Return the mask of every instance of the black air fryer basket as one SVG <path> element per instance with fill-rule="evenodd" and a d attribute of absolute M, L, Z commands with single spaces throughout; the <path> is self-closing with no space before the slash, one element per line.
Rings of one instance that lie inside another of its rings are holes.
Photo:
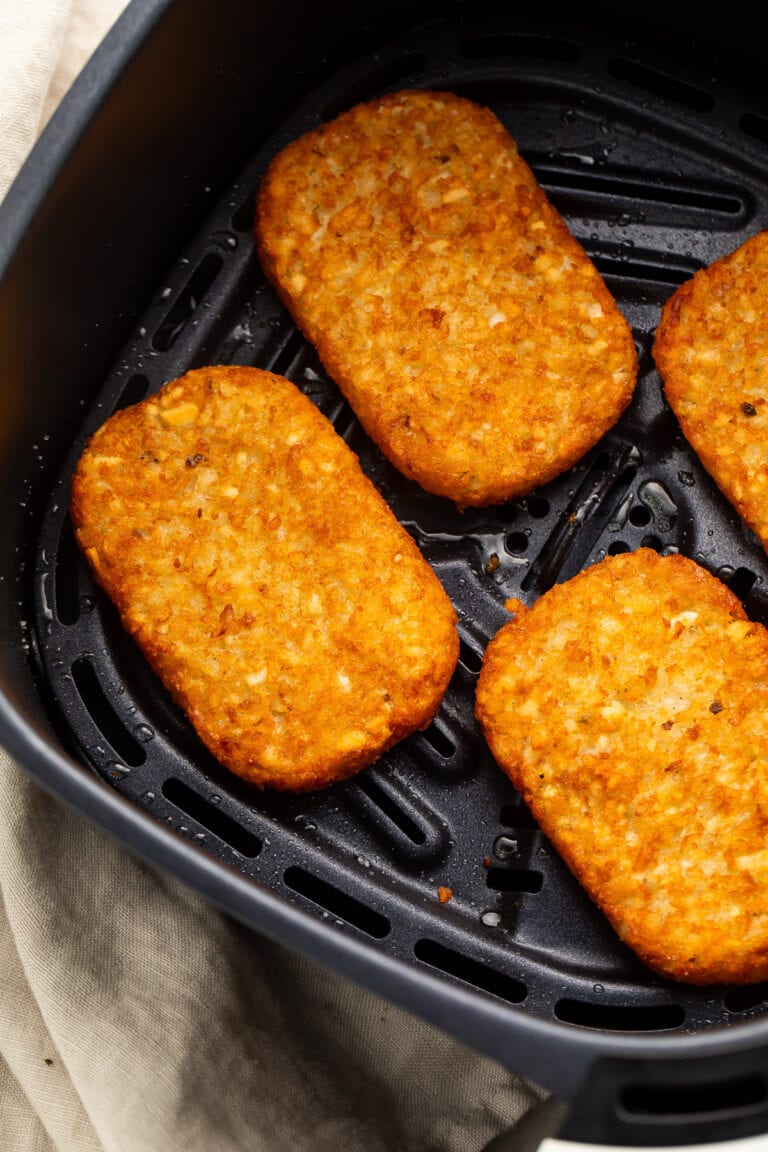
<path fill-rule="evenodd" d="M 642 546 L 690 555 L 731 586 L 754 619 L 768 620 L 768 559 L 689 450 L 665 401 L 649 353 L 661 306 L 676 286 L 768 224 L 768 118 L 755 20 L 690 35 L 691 6 L 649 9 L 642 23 L 597 9 L 578 27 L 551 7 L 534 23 L 514 6 L 395 4 L 362 23 L 352 5 L 134 0 L 56 116 L 7 199 L 0 216 L 3 477 L 9 521 L 0 546 L 0 738 L 33 776 L 116 836 L 250 924 L 400 1002 L 576 1104 L 564 1131 L 573 1139 L 655 1146 L 743 1138 L 768 1130 L 768 986 L 699 989 L 659 979 L 623 946 L 552 849 L 486 747 L 473 718 L 474 687 L 486 643 L 507 617 L 503 605 L 510 595 L 528 602 L 602 556 Z M 76 550 L 67 514 L 68 478 L 88 436 L 117 408 L 136 402 L 187 369 L 213 363 L 255 365 L 288 375 L 329 417 L 439 575 L 460 614 L 461 660 L 437 719 L 352 781 L 300 798 L 252 791 L 216 764 L 134 647 Z M 642 369 L 635 398 L 622 419 L 576 467 L 523 500 L 463 513 L 404 479 L 374 447 L 263 277 L 252 244 L 254 194 L 269 157 L 298 134 L 363 99 L 407 87 L 451 90 L 488 106 L 499 116 L 604 277 L 634 330 Z"/>

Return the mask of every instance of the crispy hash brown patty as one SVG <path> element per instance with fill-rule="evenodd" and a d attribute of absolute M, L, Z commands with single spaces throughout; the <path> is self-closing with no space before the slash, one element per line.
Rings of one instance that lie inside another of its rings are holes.
<path fill-rule="evenodd" d="M 698 273 L 674 293 L 665 305 L 655 339 L 654 356 L 670 404 L 678 418 L 685 435 L 723 492 L 768 549 L 768 330 L 765 319 L 768 309 L 768 232 L 760 232 L 732 253 Z"/>
<path fill-rule="evenodd" d="M 725 586 L 690 560 L 644 550 L 604 560 L 544 595 L 530 610 L 510 601 L 516 614 L 488 646 L 477 692 L 477 715 L 497 761 L 524 796 L 545 833 L 627 944 L 661 975 L 696 984 L 763 981 L 768 977 L 768 631 L 747 619 L 739 601 Z"/>
<path fill-rule="evenodd" d="M 409 90 L 356 107 L 291 144 L 272 161 L 258 195 L 256 235 L 261 262 L 295 320 L 312 342 L 373 440 L 405 475 L 462 506 L 495 504 L 524 493 L 573 465 L 618 418 L 631 397 L 638 372 L 630 330 L 598 273 L 547 198 L 505 129 L 491 112 L 455 95 Z"/>
<path fill-rule="evenodd" d="M 118 607 L 123 622 L 214 755 L 231 771 L 258 785 L 304 791 L 349 776 L 434 717 L 458 658 L 454 611 L 435 574 L 360 469 L 358 460 L 318 410 L 286 379 L 248 367 L 216 367 L 192 371 L 142 403 L 113 415 L 88 444 L 73 479 L 71 507 L 77 538 L 98 579 Z"/>

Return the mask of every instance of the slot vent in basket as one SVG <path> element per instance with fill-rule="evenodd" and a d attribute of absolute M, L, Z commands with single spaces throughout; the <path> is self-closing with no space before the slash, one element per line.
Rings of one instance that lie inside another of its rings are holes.
<path fill-rule="evenodd" d="M 724 1006 L 730 1013 L 741 1013 L 762 1005 L 768 1000 L 768 982 L 763 982 L 759 984 L 748 986 L 733 986 L 727 989 L 724 998 Z"/>
<path fill-rule="evenodd" d="M 603 276 L 641 281 L 645 283 L 652 283 L 678 286 L 684 283 L 692 277 L 696 268 L 681 268 L 670 263 L 662 264 L 652 264 L 618 256 L 614 257 L 604 254 L 594 254 L 591 259 Z"/>
<path fill-rule="evenodd" d="M 284 872 L 284 881 L 288 887 L 334 916 L 346 922 L 370 936 L 379 939 L 386 937 L 392 929 L 389 920 L 360 901 L 302 868 L 293 865 Z"/>
<path fill-rule="evenodd" d="M 644 181 L 631 175 L 611 176 L 598 172 L 556 168 L 543 164 L 535 164 L 534 169 L 538 179 L 547 190 L 583 192 L 590 197 L 605 198 L 607 206 L 615 212 L 616 199 L 624 199 L 671 208 L 686 208 L 729 217 L 739 216 L 747 208 L 738 190 L 718 192 L 694 187 L 676 186 L 670 183 Z M 768 121 L 765 133 L 768 139 Z"/>
<path fill-rule="evenodd" d="M 482 666 L 482 655 L 469 645 L 467 641 L 462 638 L 460 641 L 460 652 L 459 659 L 464 668 L 473 675 L 479 674 Z"/>
<path fill-rule="evenodd" d="M 231 227 L 237 232 L 245 232 L 250 233 L 254 226 L 256 203 L 256 193 L 253 189 L 248 194 L 244 200 L 237 206 L 230 219 Z"/>
<path fill-rule="evenodd" d="M 404 868 L 410 872 L 439 867 L 451 847 L 445 824 L 429 801 L 399 778 L 394 764 L 408 766 L 401 752 L 391 752 L 392 762 L 387 756 L 343 787 L 343 793 L 347 806 L 356 818 L 355 826 L 360 832 L 373 837 L 378 845 L 377 855 Z"/>
<path fill-rule="evenodd" d="M 410 812 L 406 811 L 401 798 L 394 795 L 391 789 L 387 789 L 369 773 L 360 777 L 357 783 L 358 788 L 403 835 L 415 845 L 423 845 L 427 839 L 427 834 Z"/>
<path fill-rule="evenodd" d="M 621 1031 L 652 1031 L 671 1030 L 681 1027 L 685 1020 L 685 1012 L 679 1004 L 623 1005 L 606 1004 L 563 998 L 555 1004 L 555 1014 L 558 1019 L 568 1023 L 594 1028 Z"/>
<path fill-rule="evenodd" d="M 223 266 L 223 257 L 215 253 L 209 253 L 204 256 L 154 333 L 152 344 L 155 350 L 166 353 L 173 347 L 202 301 L 209 291 Z"/>
<path fill-rule="evenodd" d="M 537 893 L 542 889 L 543 877 L 541 873 L 532 869 L 499 867 L 493 866 L 486 871 L 486 882 L 489 889 L 500 892 Z"/>
<path fill-rule="evenodd" d="M 696 111 L 707 112 L 714 108 L 715 100 L 711 93 L 658 70 L 623 57 L 616 57 L 608 60 L 607 67 L 609 74 L 634 86 Z"/>
<path fill-rule="evenodd" d="M 512 1003 L 520 1003 L 526 998 L 528 990 L 522 981 L 468 957 L 431 939 L 421 939 L 415 944 L 414 953 L 417 959 L 426 964 L 475 987 Z"/>
<path fill-rule="evenodd" d="M 79 574 L 84 563 L 74 535 L 74 531 L 68 512 L 64 518 L 56 548 L 55 579 L 55 606 L 57 619 L 61 624 L 69 627 L 77 623 L 80 617 L 81 609 Z"/>
<path fill-rule="evenodd" d="M 426 57 L 420 53 L 411 53 L 387 62 L 368 72 L 364 79 L 346 88 L 342 97 L 327 102 L 322 110 L 321 116 L 322 120 L 330 120 L 359 102 L 367 100 L 378 94 L 381 89 L 394 87 L 398 82 L 413 78 L 424 69 L 427 63 Z"/>
<path fill-rule="evenodd" d="M 278 350 L 271 362 L 265 362 L 264 367 L 268 367 L 271 372 L 291 378 L 291 374 L 299 360 L 305 352 L 306 344 L 305 338 L 298 329 L 293 328 Z"/>
<path fill-rule="evenodd" d="M 744 133 L 752 138 L 764 143 L 768 143 L 768 118 L 751 112 L 747 112 L 742 115 L 739 121 L 739 125 Z"/>
<path fill-rule="evenodd" d="M 572 499 L 556 523 L 521 583 L 522 590 L 540 595 L 561 580 L 575 573 L 586 559 L 593 544 L 604 528 L 612 510 L 621 501 L 636 473 L 639 454 L 633 446 L 625 443 L 599 453 Z"/>
<path fill-rule="evenodd" d="M 538 827 L 532 814 L 521 798 L 514 802 L 504 805 L 501 810 L 499 820 L 501 826 L 519 829 L 534 829 Z"/>
<path fill-rule="evenodd" d="M 573 42 L 553 37 L 520 34 L 515 35 L 478 36 L 465 39 L 461 46 L 462 54 L 469 59 L 488 59 L 511 58 L 541 60 L 557 62 L 577 62 L 581 57 L 582 51 L 579 45 Z"/>
<path fill-rule="evenodd" d="M 254 859 L 261 850 L 261 842 L 257 836 L 245 828 L 235 819 L 228 815 L 183 782 L 175 778 L 170 778 L 162 784 L 162 792 L 165 798 L 184 813 L 247 859 Z"/>
<path fill-rule="evenodd" d="M 131 406 L 143 400 L 147 396 L 149 389 L 149 381 L 146 375 L 137 373 L 132 375 L 127 381 L 113 410 L 115 412 Z"/>
<path fill-rule="evenodd" d="M 445 729 L 435 720 L 421 735 L 421 738 L 444 759 L 450 759 L 455 755 L 456 747 L 453 741 Z"/>
<path fill-rule="evenodd" d="M 668 1117 L 686 1116 L 692 1121 L 725 1113 L 724 1119 L 735 1124 L 737 1116 L 764 1112 L 768 1096 L 768 1087 L 764 1075 L 756 1073 L 719 1080 L 685 1083 L 645 1083 L 628 1085 L 620 1094 L 620 1108 L 632 1116 L 648 1122 Z"/>
<path fill-rule="evenodd" d="M 71 673 L 77 691 L 83 704 L 95 725 L 120 759 L 133 768 L 145 763 L 146 755 L 144 748 L 131 734 L 122 722 L 109 701 L 90 660 L 82 657 L 73 663 Z"/>
<path fill-rule="evenodd" d="M 755 584 L 757 579 L 756 573 L 744 567 L 739 567 L 727 581 L 729 587 L 740 599 L 744 600 Z"/>

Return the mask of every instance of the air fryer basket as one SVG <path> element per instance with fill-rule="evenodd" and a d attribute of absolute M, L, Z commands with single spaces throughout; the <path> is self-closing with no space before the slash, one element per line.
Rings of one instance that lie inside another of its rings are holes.
<path fill-rule="evenodd" d="M 740 1052 L 766 1043 L 768 987 L 697 989 L 659 979 L 622 945 L 541 834 L 506 777 L 497 769 L 473 719 L 474 688 L 485 645 L 505 619 L 504 600 L 515 595 L 528 602 L 603 556 L 642 546 L 690 555 L 731 586 L 754 618 L 768 622 L 768 559 L 688 448 L 662 395 L 649 350 L 661 305 L 678 284 L 768 223 L 768 117 L 711 77 L 612 39 L 512 20 L 432 19 L 337 66 L 291 111 L 275 119 L 247 167 L 229 186 L 155 288 L 126 345 L 94 397 L 78 396 L 66 436 L 41 431 L 33 449 L 51 476 L 41 497 L 23 512 L 19 620 L 37 689 L 56 740 L 116 792 L 110 812 L 132 810 L 127 827 L 104 816 L 98 788 L 75 793 L 42 745 L 5 712 L 5 738 L 33 772 L 139 848 L 258 926 L 309 951 L 322 939 L 321 955 L 562 1093 L 573 1093 L 600 1052 L 631 1057 Z M 136 402 L 187 369 L 211 363 L 253 364 L 287 375 L 328 415 L 437 572 L 460 614 L 461 659 L 438 717 L 427 731 L 404 741 L 358 778 L 309 797 L 257 793 L 224 771 L 208 753 L 134 647 L 76 549 L 67 514 L 68 478 L 88 436 L 117 408 Z M 403 478 L 374 447 L 263 277 L 252 244 L 254 192 L 270 156 L 300 133 L 359 101 L 406 86 L 450 90 L 489 106 L 504 121 L 546 190 L 598 267 L 633 327 L 641 364 L 636 396 L 621 420 L 575 468 L 528 496 L 499 507 L 462 512 Z M 752 1083 L 736 1055 L 718 1126 L 707 1116 L 707 1139 L 725 1135 L 736 1118 L 745 1134 L 767 1126 L 765 1073 Z M 649 1144 L 670 1133 L 630 1118 Z M 647 1096 L 636 1115 L 655 1111 Z"/>

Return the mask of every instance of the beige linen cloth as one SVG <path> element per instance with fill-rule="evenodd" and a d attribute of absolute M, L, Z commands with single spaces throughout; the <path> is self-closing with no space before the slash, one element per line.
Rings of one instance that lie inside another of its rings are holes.
<path fill-rule="evenodd" d="M 39 789 L 0 750 L 0 1152 L 338 1152 L 475 1152 L 530 1108 L 538 1094 L 498 1065 L 387 1003 L 238 925 L 174 881 L 157 874 Z M 84 61 L 124 6 L 124 0 L 0 0 L 0 194 L 4 192 L 39 131 Z"/>

